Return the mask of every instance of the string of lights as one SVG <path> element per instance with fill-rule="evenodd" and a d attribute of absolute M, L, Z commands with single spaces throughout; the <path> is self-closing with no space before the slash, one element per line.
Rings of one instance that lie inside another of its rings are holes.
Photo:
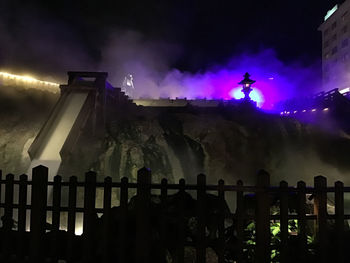
<path fill-rule="evenodd" d="M 38 85 L 42 86 L 58 88 L 59 86 L 59 84 L 57 83 L 39 80 L 30 76 L 25 76 L 17 75 L 6 72 L 0 72 L 0 78 L 11 81 L 11 80 L 15 81 L 19 81 L 25 83 L 25 84 Z"/>

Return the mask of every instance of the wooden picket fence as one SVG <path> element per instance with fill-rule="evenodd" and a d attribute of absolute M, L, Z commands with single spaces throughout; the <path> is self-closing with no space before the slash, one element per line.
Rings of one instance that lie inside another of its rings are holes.
<path fill-rule="evenodd" d="M 244 233 L 245 221 L 250 218 L 245 211 L 244 193 L 256 193 L 256 204 L 255 215 L 251 219 L 255 220 L 256 237 L 254 246 L 255 262 L 264 263 L 271 262 L 271 242 L 270 227 L 271 221 L 276 220 L 280 222 L 280 231 L 281 245 L 278 249 L 281 255 L 280 262 L 287 262 L 288 238 L 288 220 L 298 219 L 298 252 L 306 260 L 306 254 L 309 248 L 307 243 L 306 228 L 308 220 L 314 220 L 316 224 L 316 231 L 318 254 L 318 262 L 326 262 L 329 243 L 327 232 L 329 227 L 328 220 L 334 220 L 335 226 L 336 239 L 330 242 L 337 244 L 337 250 L 333 257 L 333 262 L 344 262 L 343 249 L 344 220 L 350 219 L 349 215 L 344 215 L 344 192 L 350 192 L 350 187 L 344 187 L 342 182 L 336 182 L 334 187 L 327 187 L 326 178 L 321 176 L 314 177 L 314 187 L 306 187 L 305 183 L 301 181 L 294 187 L 289 187 L 287 182 L 282 181 L 279 187 L 270 187 L 270 175 L 264 171 L 257 173 L 257 186 L 245 186 L 242 181 L 238 181 L 236 185 L 225 185 L 224 180 L 219 180 L 217 185 L 207 185 L 205 175 L 201 174 L 197 176 L 197 184 L 186 184 L 184 179 L 180 180 L 178 184 L 169 184 L 165 178 L 158 184 L 151 184 L 151 173 L 149 169 L 143 168 L 138 171 L 137 183 L 130 183 L 126 177 L 122 178 L 120 182 L 112 182 L 110 177 L 105 178 L 103 182 L 96 182 L 96 172 L 86 172 L 85 182 L 78 182 L 76 177 L 70 177 L 69 182 L 62 182 L 61 176 L 56 176 L 53 182 L 48 182 L 48 167 L 38 166 L 33 169 L 32 181 L 28 181 L 27 175 L 21 175 L 19 180 L 15 180 L 14 175 L 8 174 L 5 179 L 0 178 L 0 194 L 5 189 L 4 202 L 0 202 L 0 207 L 4 210 L 3 223 L 0 233 L 1 251 L 1 262 L 15 258 L 15 262 L 58 262 L 59 254 L 55 248 L 61 245 L 57 237 L 60 226 L 60 218 L 61 212 L 68 212 L 67 237 L 67 262 L 73 262 L 76 216 L 78 212 L 83 213 L 83 251 L 82 259 L 78 262 L 90 262 L 94 257 L 94 233 L 96 221 L 96 213 L 103 213 L 105 218 L 103 222 L 103 239 L 104 249 L 102 262 L 127 262 L 127 255 L 123 244 L 128 234 L 126 230 L 128 207 L 129 189 L 137 189 L 136 221 L 136 262 L 152 262 L 150 255 L 150 210 L 151 190 L 158 189 L 162 201 L 168 196 L 168 190 L 189 191 L 197 191 L 197 206 L 196 210 L 198 239 L 194 245 L 196 249 L 196 262 L 202 263 L 206 262 L 206 225 L 205 212 L 207 191 L 216 192 L 220 200 L 225 201 L 225 193 L 236 192 L 236 212 L 231 214 L 225 213 L 224 206 L 220 207 L 218 231 L 218 239 L 220 246 L 217 256 L 219 263 L 225 262 L 224 258 L 225 250 L 225 218 L 232 218 L 235 225 L 236 235 L 238 240 L 237 263 L 247 262 L 243 260 L 243 251 L 248 247 L 244 241 Z M 111 253 L 113 246 L 111 234 L 111 200 L 113 187 L 119 189 L 120 194 L 119 249 L 118 258 L 112 258 Z M 46 220 L 47 211 L 52 211 L 52 224 L 49 256 L 42 251 L 45 246 Z M 280 198 L 280 213 L 276 215 L 270 215 L 270 195 L 278 193 Z M 288 212 L 289 194 L 294 192 L 297 197 L 297 213 L 293 215 Z M 334 193 L 335 207 L 335 213 L 330 216 L 327 212 L 327 193 Z M 314 198 L 314 214 L 306 214 L 305 206 L 306 202 L 306 194 L 312 194 Z M 184 262 L 184 251 L 186 241 L 179 239 L 176 262 Z M 103 208 L 95 208 L 96 188 L 103 188 Z M 77 190 L 80 186 L 84 188 L 84 207 L 77 207 Z M 61 206 L 62 188 L 68 187 L 68 206 Z M 12 220 L 14 208 L 18 210 L 18 226 L 16 230 L 12 229 Z M 51 207 L 47 205 L 48 186 L 53 187 L 53 198 Z M 14 233 L 18 236 L 15 248 L 9 247 L 11 243 L 6 241 L 11 239 Z M 30 211 L 30 230 L 26 232 L 27 211 Z M 184 237 L 184 225 L 179 224 L 179 235 Z M 31 185 L 31 205 L 27 200 L 27 193 Z M 14 203 L 14 194 L 18 194 L 18 203 Z M 15 185 L 18 185 L 18 191 L 14 191 Z"/>

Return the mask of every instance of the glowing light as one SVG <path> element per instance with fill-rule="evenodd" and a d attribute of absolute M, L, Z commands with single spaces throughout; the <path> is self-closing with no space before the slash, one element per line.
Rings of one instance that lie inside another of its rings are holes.
<path fill-rule="evenodd" d="M 5 72 L 0 72 L 0 77 L 7 79 L 11 79 L 21 81 L 28 83 L 31 83 L 37 85 L 45 85 L 54 87 L 58 88 L 59 86 L 59 84 L 57 83 L 45 81 L 39 80 L 34 78 L 30 76 L 26 76 L 17 75 Z"/>
<path fill-rule="evenodd" d="M 259 107 L 263 104 L 264 100 L 264 96 L 262 95 L 261 91 L 254 87 L 249 96 L 250 96 L 251 100 L 255 101 L 256 102 L 258 107 Z M 236 87 L 229 92 L 229 95 L 233 98 L 238 100 L 244 98 L 244 95 L 241 90 L 243 89 L 240 87 Z"/>
<path fill-rule="evenodd" d="M 341 90 L 339 90 L 339 93 L 343 94 L 350 91 L 350 88 L 349 87 Z"/>
<path fill-rule="evenodd" d="M 286 114 L 290 114 L 289 110 L 288 112 L 287 110 Z"/>
<path fill-rule="evenodd" d="M 297 113 L 297 111 L 296 109 L 293 113 L 295 113 L 293 114 Z"/>
<path fill-rule="evenodd" d="M 305 110 L 302 111 L 303 113 L 307 111 Z"/>
<path fill-rule="evenodd" d="M 324 22 L 325 21 L 338 9 L 338 5 L 336 5 L 330 10 L 329 10 L 324 18 Z"/>
<path fill-rule="evenodd" d="M 270 80 L 274 80 L 274 78 L 272 77 L 267 78 Z"/>
<path fill-rule="evenodd" d="M 284 113 L 285 112 L 281 112 L 280 115 L 283 115 Z"/>
<path fill-rule="evenodd" d="M 330 109 L 328 108 L 324 108 L 323 111 L 328 111 Z"/>
<path fill-rule="evenodd" d="M 317 110 L 315 109 L 310 110 L 313 112 L 314 112 Z"/>

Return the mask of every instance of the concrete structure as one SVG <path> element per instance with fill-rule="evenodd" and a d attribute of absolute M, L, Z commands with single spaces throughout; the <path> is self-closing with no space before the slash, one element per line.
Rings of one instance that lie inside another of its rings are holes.
<path fill-rule="evenodd" d="M 327 12 L 323 22 L 318 29 L 322 32 L 322 66 L 323 88 L 327 90 L 338 88 L 340 91 L 350 87 L 350 9 L 350 0 L 346 0 L 342 5 L 337 5 Z"/>

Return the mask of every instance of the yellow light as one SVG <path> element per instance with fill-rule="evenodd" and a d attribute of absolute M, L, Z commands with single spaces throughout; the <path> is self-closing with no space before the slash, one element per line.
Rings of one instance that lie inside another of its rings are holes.
<path fill-rule="evenodd" d="M 57 83 L 45 81 L 39 80 L 27 75 L 24 76 L 18 75 L 13 74 L 5 72 L 0 72 L 0 79 L 1 77 L 3 78 L 17 80 L 22 81 L 27 83 L 31 83 L 41 85 L 45 85 L 59 88 L 59 84 Z"/>
<path fill-rule="evenodd" d="M 323 111 L 328 111 L 330 109 L 328 108 L 324 108 Z"/>

